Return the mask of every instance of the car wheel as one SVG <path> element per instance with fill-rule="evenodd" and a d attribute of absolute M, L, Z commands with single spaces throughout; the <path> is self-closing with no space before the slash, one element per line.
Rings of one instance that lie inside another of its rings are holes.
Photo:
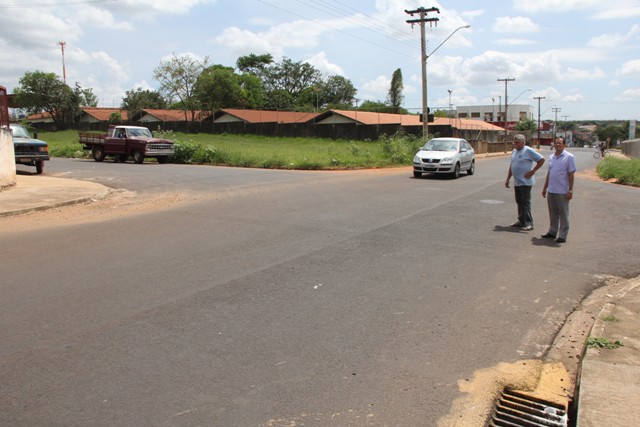
<path fill-rule="evenodd" d="M 93 159 L 98 162 L 102 162 L 106 156 L 103 148 L 97 146 L 93 148 L 92 153 Z"/>
<path fill-rule="evenodd" d="M 460 164 L 458 163 L 456 163 L 454 170 L 452 173 L 452 178 L 455 179 L 459 178 L 460 174 Z"/>
<path fill-rule="evenodd" d="M 37 174 L 42 174 L 44 169 L 44 161 L 42 160 L 38 160 L 40 161 L 36 161 L 36 170 Z"/>
<path fill-rule="evenodd" d="M 133 153 L 133 159 L 136 164 L 142 164 L 144 161 L 144 157 L 143 153 L 139 150 L 134 150 Z"/>
<path fill-rule="evenodd" d="M 420 178 L 422 175 L 422 173 L 420 172 L 415 171 L 414 170 L 413 175 L 416 178 Z"/>
<path fill-rule="evenodd" d="M 469 169 L 467 171 L 467 175 L 473 175 L 475 171 L 475 160 L 473 160 L 470 165 Z"/>

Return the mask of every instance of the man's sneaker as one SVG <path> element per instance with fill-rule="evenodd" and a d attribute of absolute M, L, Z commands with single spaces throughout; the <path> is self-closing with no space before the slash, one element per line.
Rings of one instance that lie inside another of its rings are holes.
<path fill-rule="evenodd" d="M 534 230 L 534 227 L 531 225 L 527 225 L 522 227 L 519 229 L 522 231 L 530 231 Z"/>
<path fill-rule="evenodd" d="M 566 239 L 562 238 L 559 238 L 555 239 L 555 242 L 558 243 L 565 243 L 566 241 Z"/>
<path fill-rule="evenodd" d="M 543 235 L 540 237 L 545 238 L 550 238 L 554 239 L 555 237 L 556 236 L 550 233 L 547 233 Z"/>
<path fill-rule="evenodd" d="M 516 222 L 512 224 L 511 223 L 511 227 L 520 228 L 518 227 L 523 227 L 523 224 L 519 223 L 521 222 Z"/>

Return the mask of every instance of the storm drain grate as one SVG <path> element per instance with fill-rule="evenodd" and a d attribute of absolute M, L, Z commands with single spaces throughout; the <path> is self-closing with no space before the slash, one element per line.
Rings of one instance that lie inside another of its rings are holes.
<path fill-rule="evenodd" d="M 488 425 L 491 427 L 538 427 L 542 426 L 561 427 L 567 427 L 568 423 L 567 408 L 555 403 L 546 401 L 514 390 L 506 389 L 502 393 L 500 398 L 496 403 L 493 415 Z"/>

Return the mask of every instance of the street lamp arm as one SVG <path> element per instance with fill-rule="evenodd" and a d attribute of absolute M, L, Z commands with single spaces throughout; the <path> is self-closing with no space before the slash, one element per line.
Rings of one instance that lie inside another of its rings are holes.
<path fill-rule="evenodd" d="M 472 25 L 467 25 L 459 27 L 455 30 L 438 45 L 429 55 L 425 55 L 427 59 L 433 55 L 442 45 L 452 37 L 455 33 L 461 29 L 468 28 L 472 27 L 470 26 Z"/>
<path fill-rule="evenodd" d="M 532 89 L 526 89 L 513 99 L 508 105 L 509 106 L 510 106 L 522 95 L 527 92 L 532 91 Z"/>

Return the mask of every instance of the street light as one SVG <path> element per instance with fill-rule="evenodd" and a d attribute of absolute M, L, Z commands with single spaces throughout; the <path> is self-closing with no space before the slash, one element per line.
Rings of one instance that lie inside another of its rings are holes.
<path fill-rule="evenodd" d="M 522 95 L 527 92 L 532 91 L 532 89 L 526 89 L 513 99 L 509 104 L 509 106 L 513 105 L 514 102 Z"/>
<path fill-rule="evenodd" d="M 472 25 L 465 25 L 457 28 L 448 36 L 429 54 L 426 53 L 426 45 L 423 38 L 422 49 L 422 89 L 423 104 L 422 108 L 423 118 L 423 137 L 426 141 L 428 138 L 428 108 L 427 85 L 427 60 L 447 41 L 458 31 L 462 29 L 470 28 Z"/>

